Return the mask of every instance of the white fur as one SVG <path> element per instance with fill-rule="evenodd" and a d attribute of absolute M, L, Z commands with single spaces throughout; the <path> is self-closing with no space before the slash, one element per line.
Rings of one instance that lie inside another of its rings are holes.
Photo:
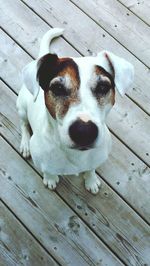
<path fill-rule="evenodd" d="M 44 55 L 49 52 L 49 47 L 52 40 L 52 39 L 57 37 L 63 34 L 64 30 L 64 29 L 59 28 L 55 28 L 53 29 L 52 29 L 45 33 L 45 34 L 42 39 L 40 46 L 40 49 L 38 58 L 42 57 Z"/>
<path fill-rule="evenodd" d="M 110 73 L 112 73 L 111 65 L 114 71 L 115 77 L 114 79 L 116 87 L 122 97 L 132 85 L 134 77 L 134 69 L 133 65 L 124 59 L 119 57 L 108 51 L 103 51 L 98 54 L 99 59 L 101 60 L 101 64 L 104 64 L 104 68 Z M 108 59 L 108 60 L 105 59 L 109 58 Z"/>
<path fill-rule="evenodd" d="M 55 189 L 59 180 L 58 175 L 75 175 L 84 172 L 85 186 L 88 190 L 95 194 L 99 191 L 100 181 L 95 173 L 95 169 L 99 166 L 106 160 L 111 149 L 111 138 L 110 133 L 105 123 L 106 115 L 106 109 L 100 108 L 90 89 L 89 89 L 91 80 L 90 79 L 94 65 L 99 65 L 101 66 L 111 73 L 112 70 L 103 52 L 95 57 L 72 58 L 78 66 L 81 81 L 80 86 L 80 103 L 71 106 L 63 119 L 58 118 L 55 120 L 51 117 L 45 105 L 44 96 L 44 92 L 40 87 L 36 79 L 37 67 L 38 59 L 32 62 L 24 68 L 23 73 L 24 84 L 21 89 L 17 101 L 17 106 L 21 122 L 22 139 L 21 144 L 21 152 L 24 157 L 28 157 L 30 152 L 35 165 L 43 174 L 43 183 L 51 189 Z M 90 120 L 96 124 L 100 132 L 94 148 L 84 151 L 75 150 L 70 148 L 72 145 L 72 141 L 69 136 L 68 131 L 69 126 L 79 117 Z M 123 91 L 123 83 L 125 82 L 125 89 L 132 84 L 129 77 L 126 81 L 122 78 L 124 69 L 121 72 L 121 67 L 125 68 L 126 63 L 128 70 L 125 70 L 125 75 L 130 73 L 128 62 L 122 60 L 110 53 L 109 56 L 111 57 L 113 66 L 116 73 L 115 81 L 119 90 Z M 40 48 L 40 56 L 48 53 L 49 43 L 53 38 L 63 33 L 63 29 L 55 29 L 48 32 L 43 39 Z M 28 122 L 32 128 L 33 134 L 31 139 L 29 133 Z M 118 71 L 117 64 L 117 60 L 122 61 Z M 108 106 L 108 110 L 112 107 Z"/>

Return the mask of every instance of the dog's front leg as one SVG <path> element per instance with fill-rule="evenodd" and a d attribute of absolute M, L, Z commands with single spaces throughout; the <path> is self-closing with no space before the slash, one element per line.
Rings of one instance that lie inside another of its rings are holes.
<path fill-rule="evenodd" d="M 22 99 L 23 97 L 21 93 L 20 93 L 17 100 L 17 107 L 20 120 L 21 134 L 21 138 L 20 151 L 24 158 L 28 158 L 30 155 L 30 144 L 29 146 L 30 138 L 30 128 L 28 119 L 27 114 L 27 108 L 25 100 L 24 99 L 24 103 Z"/>
<path fill-rule="evenodd" d="M 99 178 L 95 172 L 95 170 L 91 170 L 93 171 L 88 171 L 83 173 L 83 177 L 85 181 L 85 188 L 89 191 L 94 194 L 97 194 L 99 190 L 99 188 L 101 184 L 101 182 Z"/>
<path fill-rule="evenodd" d="M 51 175 L 48 173 L 44 172 L 43 177 L 43 181 L 44 185 L 48 187 L 49 189 L 54 190 L 56 188 L 57 184 L 59 181 L 59 177 L 56 175 Z"/>

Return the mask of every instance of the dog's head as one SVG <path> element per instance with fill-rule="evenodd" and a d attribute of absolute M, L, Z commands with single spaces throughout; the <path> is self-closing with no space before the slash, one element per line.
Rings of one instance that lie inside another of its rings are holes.
<path fill-rule="evenodd" d="M 35 101 L 41 86 L 44 92 L 45 104 L 50 115 L 56 122 L 61 142 L 67 147 L 83 150 L 98 147 L 103 142 L 104 136 L 104 132 L 106 127 L 105 122 L 106 117 L 115 102 L 115 87 L 121 95 L 124 95 L 127 89 L 131 86 L 133 79 L 133 66 L 125 60 L 107 51 L 103 51 L 94 57 L 68 58 L 58 58 L 58 56 L 54 54 L 48 54 L 26 66 L 23 71 L 24 81 L 27 87 L 33 95 Z"/>

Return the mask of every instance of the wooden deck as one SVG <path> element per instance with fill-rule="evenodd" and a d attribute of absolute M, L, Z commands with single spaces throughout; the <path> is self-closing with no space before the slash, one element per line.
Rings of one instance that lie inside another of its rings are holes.
<path fill-rule="evenodd" d="M 0 86 L 0 126 L 1 136 L 0 145 L 1 149 L 0 160 L 0 194 L 1 198 L 0 209 L 0 265 L 55 266 L 53 265 L 74 266 L 90 265 L 111 266 L 117 265 L 150 266 L 150 143 L 150 73 L 149 69 L 150 63 L 150 0 L 55 0 L 0 0 L 0 24 L 2 28 L 0 32 L 0 73 L 1 77 Z M 135 80 L 133 89 L 123 98 L 118 95 L 115 106 L 108 117 L 108 125 L 111 131 L 113 140 L 113 147 L 108 161 L 96 170 L 102 181 L 102 186 L 98 195 L 94 196 L 86 191 L 80 178 L 70 177 L 62 179 L 55 192 L 50 191 L 43 186 L 42 179 L 31 160 L 25 161 L 19 153 L 20 135 L 19 121 L 15 103 L 21 85 L 20 72 L 25 65 L 37 56 L 41 37 L 51 27 L 65 27 L 64 37 L 54 41 L 55 48 L 59 55 L 68 55 L 72 56 L 85 55 L 91 55 L 103 49 L 109 50 L 129 60 L 135 66 Z"/>

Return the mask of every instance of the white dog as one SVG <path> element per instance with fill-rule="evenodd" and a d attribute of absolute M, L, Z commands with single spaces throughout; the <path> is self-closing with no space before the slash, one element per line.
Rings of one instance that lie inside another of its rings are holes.
<path fill-rule="evenodd" d="M 25 158 L 29 157 L 30 153 L 35 165 L 43 173 L 43 183 L 51 189 L 55 189 L 59 179 L 58 175 L 77 175 L 81 172 L 85 180 L 85 188 L 95 194 L 99 191 L 100 181 L 94 170 L 101 165 L 106 160 L 111 149 L 111 138 L 110 133 L 105 123 L 106 117 L 115 102 L 115 86 L 122 96 L 131 85 L 133 80 L 133 66 L 125 60 L 109 52 L 105 51 L 100 52 L 97 56 L 91 57 L 70 58 L 66 57 L 60 58 L 55 54 L 49 54 L 49 45 L 52 39 L 62 34 L 64 30 L 55 28 L 47 32 L 43 37 L 40 48 L 39 58 L 33 61 L 23 69 L 23 76 L 24 84 L 19 93 L 17 101 L 17 106 L 20 118 L 22 137 L 20 150 Z M 32 130 L 32 137 L 30 134 L 30 126 Z"/>

